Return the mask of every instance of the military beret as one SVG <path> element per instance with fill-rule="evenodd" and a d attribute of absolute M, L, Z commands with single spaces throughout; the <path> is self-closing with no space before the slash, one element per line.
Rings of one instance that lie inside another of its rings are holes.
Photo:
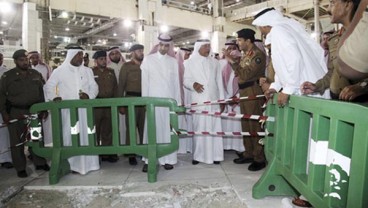
<path fill-rule="evenodd" d="M 17 59 L 21 57 L 26 57 L 28 56 L 28 52 L 26 50 L 22 49 L 15 51 L 12 57 L 12 58 L 16 60 Z"/>
<path fill-rule="evenodd" d="M 237 31 L 238 38 L 251 39 L 253 43 L 255 39 L 255 31 L 251 29 L 245 28 L 247 29 L 244 29 Z"/>
<path fill-rule="evenodd" d="M 140 44 L 135 44 L 132 46 L 131 47 L 129 50 L 131 52 L 136 51 L 134 50 L 144 49 L 144 46 Z"/>
<path fill-rule="evenodd" d="M 95 52 L 92 58 L 95 59 L 97 59 L 101 57 L 106 57 L 107 55 L 106 51 L 101 51 L 103 50 Z"/>

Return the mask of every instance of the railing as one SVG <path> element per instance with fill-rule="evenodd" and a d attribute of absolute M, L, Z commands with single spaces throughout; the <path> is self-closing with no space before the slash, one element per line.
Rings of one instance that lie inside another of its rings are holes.
<path fill-rule="evenodd" d="M 267 170 L 253 188 L 253 197 L 258 199 L 269 195 L 295 195 L 302 194 L 315 208 L 334 207 L 361 208 L 368 207 L 368 107 L 363 105 L 299 96 L 291 96 L 288 106 L 281 108 L 271 102 L 267 106 L 266 115 L 275 117 L 275 123 L 267 122 L 266 126 L 270 136 L 265 138 L 265 151 L 269 164 Z"/>
<path fill-rule="evenodd" d="M 34 153 L 40 156 L 51 160 L 51 169 L 49 173 L 49 184 L 56 184 L 62 176 L 70 172 L 70 166 L 67 159 L 73 156 L 83 155 L 116 154 L 138 154 L 148 159 L 148 182 L 156 182 L 157 178 L 157 162 L 158 158 L 171 153 L 178 149 L 178 135 L 171 133 L 171 143 L 156 143 L 155 107 L 167 107 L 170 112 L 170 124 L 173 129 L 178 130 L 178 117 L 176 112 L 184 112 L 184 108 L 178 107 L 176 101 L 172 99 L 160 98 L 113 98 L 109 99 L 79 100 L 73 100 L 57 102 L 51 102 L 36 104 L 31 107 L 31 113 L 35 113 L 47 110 L 51 113 L 52 131 L 52 147 L 45 146 L 41 133 L 41 123 L 37 120 L 32 120 L 31 125 L 31 132 L 32 142 L 28 142 Z M 111 110 L 113 142 L 111 146 L 97 146 L 93 113 L 93 109 L 97 107 L 109 107 Z M 137 144 L 136 126 L 134 106 L 145 106 L 147 121 L 148 144 Z M 122 145 L 119 141 L 119 125 L 118 108 L 122 106 L 128 107 L 127 113 L 129 114 L 130 145 Z M 81 146 L 80 141 L 78 115 L 78 109 L 85 109 L 87 113 L 88 139 L 88 146 Z M 61 112 L 66 109 L 70 111 L 70 123 L 72 146 L 63 146 L 62 119 Z"/>

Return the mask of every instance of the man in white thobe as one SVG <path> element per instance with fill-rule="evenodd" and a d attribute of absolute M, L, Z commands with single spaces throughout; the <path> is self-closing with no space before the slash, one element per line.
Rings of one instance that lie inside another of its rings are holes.
<path fill-rule="evenodd" d="M 270 88 L 264 93 L 268 97 L 277 92 L 282 88 L 282 92 L 279 93 L 278 100 L 278 104 L 283 107 L 288 101 L 289 95 L 295 94 L 297 95 L 301 95 L 300 86 L 303 82 L 308 81 L 315 82 L 324 76 L 327 72 L 327 67 L 324 58 L 324 52 L 320 45 L 313 40 L 301 24 L 292 19 L 283 16 L 282 13 L 272 8 L 267 8 L 257 14 L 252 24 L 259 27 L 262 34 L 266 36 L 271 45 L 272 54 L 271 55 L 275 72 L 275 81 L 271 83 Z M 321 97 L 329 98 L 329 93 L 325 92 Z M 315 96 L 320 97 L 317 93 Z"/>
<path fill-rule="evenodd" d="M 236 76 L 234 71 L 229 61 L 225 59 L 222 59 L 219 61 L 222 72 L 223 85 L 224 89 L 225 98 L 239 97 L 238 77 Z M 236 135 L 223 138 L 223 144 L 224 150 L 235 150 L 239 154 L 245 150 L 243 143 L 243 139 L 242 136 L 234 136 Z M 224 117 L 222 120 L 222 127 L 223 131 L 228 132 L 241 132 L 242 130 L 241 123 L 241 119 L 232 118 L 228 118 Z M 240 58 L 241 54 L 236 43 L 236 40 L 230 40 L 225 43 L 225 50 L 229 52 L 235 58 Z M 226 106 L 224 112 L 225 113 L 233 113 L 240 114 L 240 107 L 238 103 L 234 103 Z"/>
<path fill-rule="evenodd" d="M 180 91 L 181 101 L 180 105 L 190 104 L 191 102 L 189 98 L 188 93 L 189 92 L 186 88 L 185 89 L 183 84 L 184 70 L 184 61 L 188 59 L 190 57 L 191 51 L 190 49 L 185 48 L 181 48 L 177 51 L 176 56 L 176 58 L 178 62 L 179 72 Z M 178 153 L 185 153 L 192 152 L 192 136 L 188 135 L 184 135 L 186 136 L 180 136 L 179 141 L 179 146 Z M 183 115 L 178 115 L 179 123 L 179 128 L 181 129 L 185 129 L 188 131 L 192 131 L 192 119 L 191 114 L 181 114 Z"/>
<path fill-rule="evenodd" d="M 125 62 L 125 60 L 121 53 L 120 48 L 117 46 L 115 46 L 108 49 L 107 54 L 107 67 L 113 69 L 116 77 L 117 78 L 117 82 L 119 85 L 119 78 L 120 72 L 122 67 Z M 126 119 L 124 114 L 120 114 L 119 112 L 119 126 L 120 140 L 122 144 L 126 144 Z"/>
<path fill-rule="evenodd" d="M 30 63 L 31 68 L 36 70 L 36 71 L 40 72 L 45 82 L 48 80 L 51 75 L 51 68 L 46 64 L 41 61 L 40 53 L 37 51 L 32 51 L 28 53 L 28 56 Z M 46 144 L 48 144 L 52 142 L 52 138 L 51 121 L 51 116 L 46 116 L 48 117 L 42 120 L 43 135 L 45 143 Z"/>
<path fill-rule="evenodd" d="M 79 47 L 73 47 L 68 50 L 65 60 L 61 66 L 54 70 L 51 76 L 44 86 L 45 96 L 47 101 L 67 100 L 84 99 L 94 99 L 98 93 L 98 86 L 94 79 L 93 73 L 90 68 L 83 66 L 83 49 Z M 83 175 L 88 173 L 90 171 L 97 170 L 100 168 L 98 156 L 75 156 L 68 159 L 72 171 L 77 172 Z M 69 110 L 65 109 L 62 112 L 62 119 L 63 141 L 65 146 L 69 146 L 72 144 L 71 139 L 71 131 L 70 114 Z M 78 109 L 78 113 L 80 134 L 80 145 L 88 145 L 87 120 L 87 114 L 85 109 Z"/>
<path fill-rule="evenodd" d="M 184 74 L 184 86 L 189 89 L 192 102 L 201 103 L 205 101 L 213 100 L 224 99 L 224 91 L 221 70 L 219 61 L 210 56 L 211 48 L 209 40 L 200 40 L 195 43 L 193 52 L 189 59 L 184 62 L 185 71 Z M 219 164 L 224 159 L 223 148 L 223 143 L 222 136 L 200 135 L 193 135 L 193 159 L 192 164 L 195 165 L 201 162 L 208 164 Z M 222 118 L 205 115 L 193 114 L 193 130 L 196 132 L 222 132 L 221 119 Z M 208 105 L 192 107 L 193 110 L 216 112 L 221 111 L 219 104 Z"/>
<path fill-rule="evenodd" d="M 173 49 L 172 39 L 169 35 L 161 34 L 158 38 L 159 43 L 152 49 L 149 55 L 145 57 L 141 65 L 142 75 L 142 97 L 158 97 L 175 99 L 180 104 L 180 95 L 179 82 L 178 65 Z M 157 143 L 170 143 L 171 138 L 170 133 L 171 132 L 169 120 L 169 109 L 165 107 L 155 107 L 156 131 Z M 159 158 L 159 164 L 164 166 L 165 170 L 171 170 L 177 162 L 177 151 L 176 151 L 168 155 Z M 145 130 L 143 142 L 147 144 L 148 140 L 147 129 L 147 125 L 145 125 Z M 148 160 L 144 159 L 146 163 L 141 171 L 147 172 Z"/>
<path fill-rule="evenodd" d="M 11 152 L 9 148 L 10 146 L 9 138 L 10 140 L 9 133 L 7 127 L 0 127 L 0 161 L 1 167 L 10 168 L 14 167 L 12 163 Z M 3 66 L 3 55 L 4 54 L 0 53 L 0 78 L 4 73 L 4 72 L 8 71 L 8 70 L 4 64 Z M 0 126 L 3 122 L 3 119 L 1 113 L 0 116 Z"/>

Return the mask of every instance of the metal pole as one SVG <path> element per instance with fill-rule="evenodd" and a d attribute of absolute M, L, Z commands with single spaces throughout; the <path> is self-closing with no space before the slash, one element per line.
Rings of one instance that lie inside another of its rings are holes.
<path fill-rule="evenodd" d="M 314 18 L 315 22 L 314 27 L 314 31 L 316 36 L 316 40 L 319 44 L 320 42 L 320 23 L 319 6 L 319 0 L 314 0 Z"/>

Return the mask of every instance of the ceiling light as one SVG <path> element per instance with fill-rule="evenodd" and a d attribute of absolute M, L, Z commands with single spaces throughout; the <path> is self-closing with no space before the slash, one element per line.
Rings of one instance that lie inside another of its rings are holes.
<path fill-rule="evenodd" d="M 61 17 L 64 18 L 68 18 L 68 13 L 65 11 L 64 11 L 61 13 Z"/>
<path fill-rule="evenodd" d="M 168 26 L 167 25 L 163 25 L 160 27 L 160 31 L 163 33 L 167 33 L 169 30 Z"/>
<path fill-rule="evenodd" d="M 202 33 L 201 31 L 201 37 L 204 38 L 208 38 L 209 37 L 209 33 L 207 31 L 203 31 Z"/>
<path fill-rule="evenodd" d="M 5 21 L 2 21 L 3 26 L 4 25 L 5 25 L 9 24 Z"/>
<path fill-rule="evenodd" d="M 126 19 L 123 21 L 123 25 L 126 27 L 131 27 L 133 23 L 131 20 Z"/>
<path fill-rule="evenodd" d="M 12 9 L 12 7 L 10 3 L 9 2 L 5 2 L 4 1 L 0 2 L 0 12 L 5 14 L 10 12 Z"/>
<path fill-rule="evenodd" d="M 193 4 L 196 2 L 192 1 L 190 3 L 191 5 L 195 5 Z"/>
<path fill-rule="evenodd" d="M 55 35 L 54 38 L 57 39 L 59 37 Z"/>
<path fill-rule="evenodd" d="M 191 42 L 187 41 L 186 44 L 189 44 Z"/>
<path fill-rule="evenodd" d="M 239 2 L 241 0 L 236 0 L 236 2 Z"/>
<path fill-rule="evenodd" d="M 68 28 L 65 28 L 65 31 L 70 31 L 70 28 L 66 27 Z"/>
<path fill-rule="evenodd" d="M 117 36 L 117 33 L 113 33 L 113 36 Z"/>
<path fill-rule="evenodd" d="M 3 33 L 3 31 L 0 31 L 0 35 L 4 34 Z"/>
<path fill-rule="evenodd" d="M 103 40 L 102 43 L 104 45 L 106 45 L 107 41 L 105 40 Z"/>

